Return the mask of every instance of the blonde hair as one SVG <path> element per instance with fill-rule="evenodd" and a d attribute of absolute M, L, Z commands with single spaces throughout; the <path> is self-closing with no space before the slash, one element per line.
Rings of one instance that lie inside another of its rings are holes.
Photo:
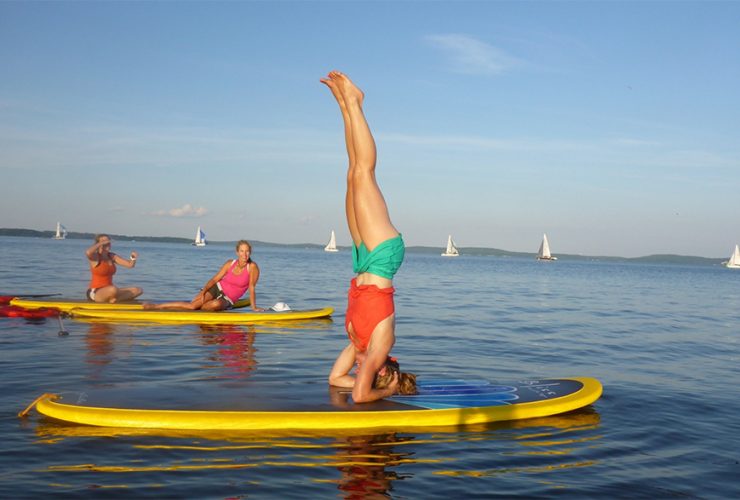
<path fill-rule="evenodd" d="M 394 373 L 398 373 L 398 381 L 399 383 L 397 393 L 404 395 L 412 395 L 417 393 L 416 382 L 416 375 L 411 373 L 401 373 L 400 366 L 397 360 L 389 356 L 379 371 L 376 375 L 373 385 L 374 388 L 381 389 L 388 387 L 392 381 Z M 385 373 L 381 375 L 380 372 L 385 367 Z"/>

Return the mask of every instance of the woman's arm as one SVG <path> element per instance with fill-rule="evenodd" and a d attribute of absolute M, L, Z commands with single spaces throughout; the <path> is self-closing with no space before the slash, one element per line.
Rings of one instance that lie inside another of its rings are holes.
<path fill-rule="evenodd" d="M 86 250 L 85 253 L 87 257 L 90 261 L 94 260 L 94 256 L 98 251 L 105 243 L 104 243 L 99 242 L 95 243 Z"/>
<path fill-rule="evenodd" d="M 132 268 L 135 266 L 138 255 L 137 251 L 132 251 L 129 259 L 125 259 L 121 257 L 117 254 L 112 254 L 114 262 L 117 264 L 127 268 Z"/>
<path fill-rule="evenodd" d="M 264 311 L 264 309 L 257 307 L 256 302 L 256 286 L 259 279 L 260 272 L 259 268 L 256 263 L 252 262 L 250 272 L 250 280 L 249 289 L 250 305 L 253 311 Z"/>
<path fill-rule="evenodd" d="M 221 280 L 225 276 L 229 269 L 231 265 L 232 261 L 230 260 L 225 262 L 218 272 L 211 278 L 208 280 L 202 289 L 203 294 L 204 293 Z"/>
<path fill-rule="evenodd" d="M 353 399 L 355 403 L 361 403 L 370 402 L 389 397 L 396 393 L 399 383 L 398 373 L 394 373 L 391 381 L 387 387 L 383 389 L 379 389 L 373 388 L 373 382 L 378 371 L 383 365 L 387 358 L 387 354 L 368 352 L 368 356 L 358 368 L 352 392 Z"/>

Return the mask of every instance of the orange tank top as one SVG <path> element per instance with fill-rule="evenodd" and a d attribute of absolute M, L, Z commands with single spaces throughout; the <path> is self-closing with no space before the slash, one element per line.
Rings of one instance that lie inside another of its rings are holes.
<path fill-rule="evenodd" d="M 101 260 L 97 266 L 91 268 L 91 280 L 89 286 L 90 289 L 96 289 L 111 285 L 113 282 L 113 276 L 117 270 L 114 262 L 111 256 L 111 260 Z"/>

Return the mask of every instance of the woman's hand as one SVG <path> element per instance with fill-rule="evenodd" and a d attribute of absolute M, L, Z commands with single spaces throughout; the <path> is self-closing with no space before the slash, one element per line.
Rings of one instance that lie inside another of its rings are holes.
<path fill-rule="evenodd" d="M 388 386 L 385 390 L 386 394 L 382 397 L 388 397 L 393 395 L 397 393 L 399 385 L 399 375 L 397 371 L 392 374 L 392 380 Z"/>

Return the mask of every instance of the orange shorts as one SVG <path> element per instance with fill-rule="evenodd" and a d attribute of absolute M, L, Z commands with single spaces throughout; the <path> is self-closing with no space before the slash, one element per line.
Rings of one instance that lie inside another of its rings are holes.
<path fill-rule="evenodd" d="M 351 341 L 360 352 L 364 352 L 367 348 L 373 332 L 379 323 L 395 312 L 393 297 L 394 287 L 379 288 L 375 285 L 358 285 L 353 277 L 348 295 L 348 305 L 345 320 L 345 328 Z M 354 334 L 350 334 L 349 327 L 351 323 Z"/>

